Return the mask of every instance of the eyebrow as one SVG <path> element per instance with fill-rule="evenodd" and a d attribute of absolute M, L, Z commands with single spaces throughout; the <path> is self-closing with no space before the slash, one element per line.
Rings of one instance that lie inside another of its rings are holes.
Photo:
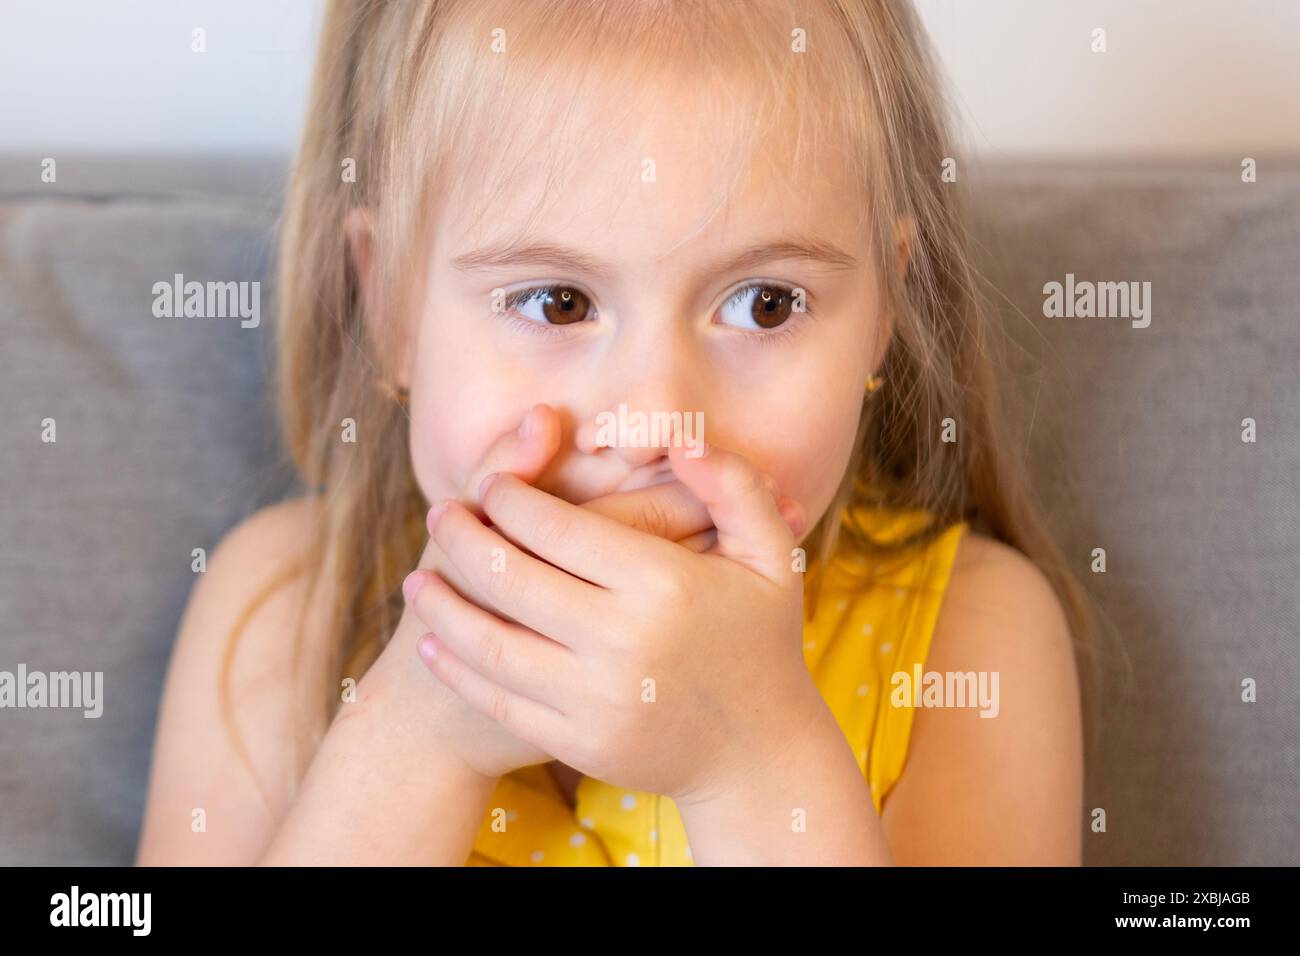
<path fill-rule="evenodd" d="M 534 242 L 525 237 L 514 237 L 453 257 L 452 264 L 457 270 L 465 272 L 482 271 L 510 266 L 535 265 L 580 272 L 602 279 L 612 278 L 617 272 L 611 265 L 575 249 L 551 242 Z M 761 242 L 747 248 L 735 256 L 712 263 L 704 272 L 708 274 L 719 274 L 751 268 L 768 261 L 781 260 L 798 260 L 819 263 L 837 271 L 854 269 L 860 264 L 859 259 L 828 241 L 811 237 L 792 236 Z"/>

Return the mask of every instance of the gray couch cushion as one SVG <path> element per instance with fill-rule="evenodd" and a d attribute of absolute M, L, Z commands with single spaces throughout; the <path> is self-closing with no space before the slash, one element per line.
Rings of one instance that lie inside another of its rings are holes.
<path fill-rule="evenodd" d="M 1260 182 L 1242 185 L 1234 170 L 1124 172 L 1007 166 L 971 170 L 978 203 L 973 225 L 982 263 L 1018 347 L 1002 371 L 1027 447 L 1071 560 L 1105 608 L 1128 659 L 1111 658 L 1100 761 L 1090 767 L 1086 807 L 1106 809 L 1108 831 L 1085 838 L 1089 864 L 1300 864 L 1298 703 L 1300 423 L 1296 371 L 1300 364 L 1300 174 L 1262 166 Z M 157 705 L 171 643 L 191 585 L 191 548 L 211 548 L 232 523 L 288 487 L 263 389 L 271 325 L 268 271 L 282 163 L 60 163 L 58 185 L 40 184 L 35 158 L 0 164 L 0 322 L 4 331 L 0 432 L 0 669 L 104 671 L 105 715 L 94 721 L 75 711 L 0 710 L 0 863 L 130 863 L 140 823 Z M 1136 329 L 1122 319 L 1044 319 L 1042 286 L 1067 274 L 1093 281 L 1150 280 L 1154 307 L 1150 328 Z M 180 272 L 188 279 L 263 282 L 262 326 L 242 329 L 237 319 L 155 319 L 152 285 Z M 1092 548 L 1107 549 L 1107 574 L 1088 572 Z M 1240 442 L 1241 418 L 1258 420 L 1258 443 Z M 1259 703 L 1241 702 L 1242 679 L 1259 681 Z M 41 420 L 57 420 L 57 444 L 40 442 Z"/>
<path fill-rule="evenodd" d="M 145 166 L 134 168 L 140 187 L 101 193 L 95 189 L 42 193 L 33 163 L 21 176 L 6 166 L 7 197 L 0 198 L 0 324 L 4 337 L 0 444 L 0 670 L 103 672 L 103 715 L 87 719 L 80 710 L 0 709 L 0 863 L 130 863 L 134 855 L 162 680 L 179 619 L 193 583 L 192 549 L 211 551 L 232 522 L 286 491 L 264 384 L 270 315 L 256 328 L 243 328 L 238 318 L 156 318 L 152 286 L 179 273 L 192 280 L 260 281 L 264 303 L 271 301 L 266 262 L 274 237 L 274 206 L 251 196 L 185 197 L 158 191 Z M 55 420 L 55 443 L 42 443 L 42 420 Z M 59 164 L 60 180 L 75 178 L 76 164 Z"/>
<path fill-rule="evenodd" d="M 1037 476 L 1073 563 L 1112 623 L 1121 646 L 1109 648 L 1101 760 L 1090 769 L 1086 808 L 1105 808 L 1107 831 L 1085 836 L 1086 861 L 1095 864 L 1300 864 L 1300 451 L 1300 169 L 1263 163 L 1258 182 L 1246 184 L 1232 163 L 1216 170 L 1031 167 L 997 169 L 981 180 L 975 227 L 986 275 L 1007 296 L 1000 309 L 1016 343 L 1005 370 Z M 1151 282 L 1152 313 L 1146 329 L 1124 319 L 1043 317 L 1043 285 L 1069 273 L 1077 280 Z M 1107 573 L 1091 574 L 1091 550 L 1106 548 Z M 1258 684 L 1258 703 L 1242 702 L 1242 682 L 1249 677 Z M 1242 442 L 1244 418 L 1256 419 L 1257 442 Z"/>

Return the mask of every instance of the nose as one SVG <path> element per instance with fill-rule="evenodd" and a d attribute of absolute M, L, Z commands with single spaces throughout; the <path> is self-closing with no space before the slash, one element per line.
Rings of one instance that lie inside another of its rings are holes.
<path fill-rule="evenodd" d="M 602 385 L 591 392 L 599 398 L 578 429 L 577 440 L 580 449 L 588 453 L 616 456 L 631 470 L 643 468 L 665 457 L 673 445 L 690 445 L 700 428 L 705 410 L 699 405 L 704 392 L 699 383 L 708 376 L 689 330 L 679 330 L 674 334 L 663 333 L 655 343 L 633 341 L 634 335 L 603 359 L 601 373 Z"/>

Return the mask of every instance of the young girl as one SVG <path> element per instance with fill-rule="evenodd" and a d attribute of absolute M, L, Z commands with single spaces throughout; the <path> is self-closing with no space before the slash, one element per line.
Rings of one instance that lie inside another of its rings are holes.
<path fill-rule="evenodd" d="M 443 0 L 437 4 L 341 0 L 327 14 L 307 125 L 287 202 L 280 259 L 279 396 L 287 444 L 311 494 L 253 515 L 223 541 L 186 610 L 165 690 L 138 863 L 426 863 L 451 865 L 1078 864 L 1081 858 L 1083 723 L 1090 616 L 1003 434 L 992 364 L 950 178 L 952 147 L 924 34 L 907 3 L 878 0 Z M 613 441 L 598 425 L 618 408 L 703 423 L 703 446 L 671 434 Z"/>

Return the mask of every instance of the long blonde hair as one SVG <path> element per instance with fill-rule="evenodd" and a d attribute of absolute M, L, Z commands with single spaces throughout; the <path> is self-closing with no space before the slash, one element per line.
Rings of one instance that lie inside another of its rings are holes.
<path fill-rule="evenodd" d="M 1012 453 L 994 373 L 999 348 L 967 249 L 957 184 L 943 181 L 942 168 L 955 153 L 933 53 L 909 1 L 821 0 L 734 4 L 665 0 L 437 0 L 433 3 L 333 0 L 325 17 L 308 114 L 285 205 L 278 264 L 278 399 L 286 448 L 309 491 L 320 494 L 320 519 L 300 555 L 262 589 L 236 624 L 221 671 L 223 711 L 230 726 L 229 673 L 240 632 L 262 601 L 290 579 L 305 574 L 311 595 L 328 597 L 314 634 L 332 679 L 314 690 L 298 761 L 308 758 L 338 706 L 343 678 L 359 678 L 379 654 L 402 613 L 400 582 L 423 548 L 425 504 L 411 469 L 406 412 L 381 385 L 405 343 L 402 317 L 422 293 L 426 243 L 439 196 L 466 184 L 496 144 L 481 133 L 497 125 L 503 96 L 531 105 L 538 138 L 552 135 L 560 114 L 544 96 L 579 66 L 605 84 L 638 68 L 685 69 L 761 89 L 758 101 L 772 111 L 794 104 L 797 148 L 824 149 L 833 133 L 847 143 L 862 222 L 870 223 L 883 300 L 895 317 L 894 333 L 880 372 L 888 384 L 865 403 L 853 457 L 831 506 L 809 536 L 808 614 L 814 613 L 828 559 L 844 543 L 883 562 L 929 542 L 958 520 L 1015 548 L 1040 567 L 1063 603 L 1077 651 L 1091 750 L 1096 702 L 1095 618 L 1088 598 L 1054 543 L 1020 455 Z M 342 223 L 356 207 L 375 211 L 375 265 L 384 315 L 366 319 Z M 878 541 L 852 519 L 856 506 L 924 510 L 932 520 L 904 540 Z M 711 107 L 749 157 L 771 121 L 718 97 Z M 893 225 L 906 217 L 916 225 L 906 274 L 895 271 Z M 942 418 L 952 418 L 960 441 L 937 440 Z M 359 442 L 340 442 L 340 422 L 355 420 Z M 526 133 L 512 127 L 512 145 Z"/>

